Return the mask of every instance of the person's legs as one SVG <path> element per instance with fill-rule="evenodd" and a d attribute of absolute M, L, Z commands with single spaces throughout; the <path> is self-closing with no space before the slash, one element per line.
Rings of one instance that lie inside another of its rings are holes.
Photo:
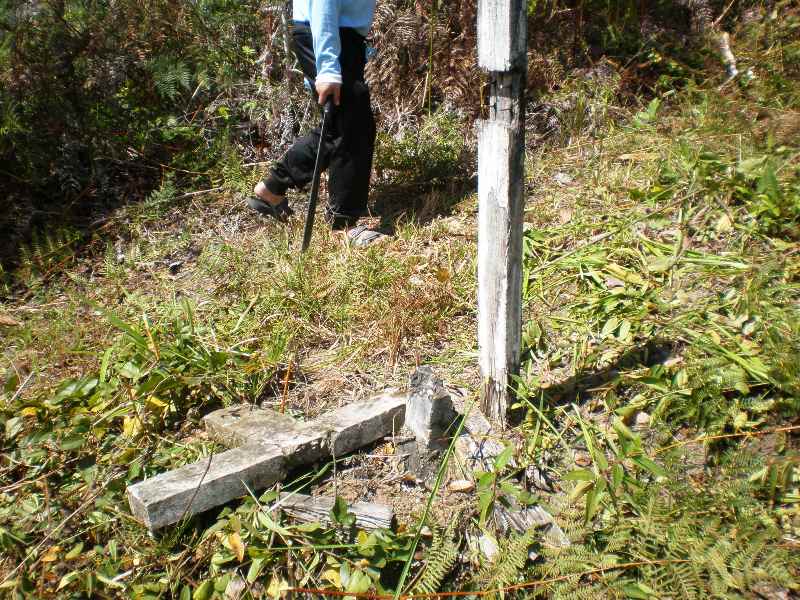
<path fill-rule="evenodd" d="M 321 157 L 321 166 L 323 170 L 329 167 L 329 200 L 326 212 L 332 225 L 351 224 L 364 213 L 367 204 L 375 137 L 375 123 L 371 108 L 368 88 L 364 80 L 365 54 L 365 39 L 354 31 L 343 27 L 340 31 L 342 46 L 340 60 L 343 81 L 340 106 L 334 109 L 330 132 L 326 131 Z M 256 186 L 254 191 L 257 196 L 272 204 L 282 202 L 288 188 L 301 188 L 312 180 L 317 150 L 320 140 L 320 129 L 316 128 L 297 140 L 271 170 L 267 178 Z M 294 50 L 304 74 L 312 81 L 316 75 L 312 36 L 308 26 L 295 26 L 293 33 Z"/>
<path fill-rule="evenodd" d="M 364 76 L 366 57 L 365 39 L 352 29 L 341 29 L 342 50 L 340 58 L 343 79 L 342 96 L 342 109 L 337 114 L 337 131 L 342 133 L 336 142 L 330 162 L 329 179 L 329 201 L 327 209 L 329 217 L 340 217 L 353 220 L 364 213 L 367 207 L 375 138 L 375 123 L 371 108 L 369 91 Z"/>
<path fill-rule="evenodd" d="M 307 134 L 297 139 L 285 154 L 272 168 L 267 178 L 256 186 L 255 193 L 263 198 L 266 194 L 281 201 L 289 188 L 301 188 L 312 180 L 320 134 L 319 128 L 315 128 Z M 311 31 L 309 26 L 295 25 L 292 33 L 294 53 L 305 76 L 313 82 L 316 76 L 316 70 Z M 326 135 L 327 143 L 323 149 L 322 164 L 323 169 L 327 167 L 330 151 L 333 144 L 333 136 Z M 316 98 L 312 91 L 312 97 Z"/>

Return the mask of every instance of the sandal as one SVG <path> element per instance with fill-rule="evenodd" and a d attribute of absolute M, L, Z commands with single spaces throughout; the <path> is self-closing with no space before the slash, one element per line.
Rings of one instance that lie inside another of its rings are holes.
<path fill-rule="evenodd" d="M 364 247 L 389 238 L 389 236 L 374 229 L 369 229 L 368 225 L 363 224 L 351 229 L 347 233 L 347 241 L 349 245 L 360 247 Z"/>
<path fill-rule="evenodd" d="M 289 206 L 288 201 L 285 197 L 278 205 L 273 205 L 256 196 L 249 196 L 246 200 L 247 206 L 264 216 L 274 218 L 279 221 L 284 223 L 288 221 L 290 217 L 295 213 Z"/>

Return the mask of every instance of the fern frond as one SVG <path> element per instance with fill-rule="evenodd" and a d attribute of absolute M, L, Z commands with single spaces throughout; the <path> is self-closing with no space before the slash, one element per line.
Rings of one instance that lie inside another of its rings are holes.
<path fill-rule="evenodd" d="M 412 589 L 412 594 L 433 594 L 439 591 L 441 585 L 456 563 L 458 556 L 458 547 L 453 540 L 453 530 L 456 519 L 453 519 L 445 531 L 434 527 L 434 534 L 431 546 L 426 555 L 426 561 L 423 573 Z"/>
<path fill-rule="evenodd" d="M 494 560 L 482 566 L 475 578 L 475 583 L 482 589 L 496 589 L 506 587 L 516 582 L 528 559 L 529 549 L 536 537 L 537 529 L 532 528 L 523 534 L 512 536 L 508 539 L 501 542 L 499 552 Z"/>

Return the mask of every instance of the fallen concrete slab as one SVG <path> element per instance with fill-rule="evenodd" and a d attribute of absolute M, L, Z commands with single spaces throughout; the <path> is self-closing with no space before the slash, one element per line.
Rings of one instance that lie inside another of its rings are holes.
<path fill-rule="evenodd" d="M 288 470 L 313 463 L 332 454 L 339 457 L 393 433 L 402 427 L 405 414 L 406 396 L 394 391 L 336 409 L 309 423 L 284 423 L 285 429 L 265 426 L 264 415 L 247 410 L 227 412 L 210 420 L 219 428 L 226 428 L 225 437 L 233 443 L 242 439 L 246 444 L 169 472 L 163 473 L 130 486 L 127 491 L 132 514 L 152 531 L 222 504 L 246 494 L 248 488 L 254 491 L 264 489 L 283 479 Z"/>
<path fill-rule="evenodd" d="M 247 494 L 245 485 L 251 489 L 263 489 L 286 477 L 286 460 L 280 447 L 273 445 L 248 445 L 208 457 L 175 470 L 164 473 L 130 486 L 127 491 L 131 512 L 151 531 L 177 522 L 186 516 L 202 512 L 229 500 Z"/>
<path fill-rule="evenodd" d="M 330 513 L 335 504 L 335 498 L 322 496 L 316 497 L 295 493 L 282 493 L 276 505 L 291 517 L 302 522 L 317 522 L 329 525 L 332 521 Z M 356 502 L 348 506 L 348 511 L 354 515 L 356 527 L 367 530 L 382 528 L 390 529 L 394 526 L 395 514 L 392 508 L 381 504 L 365 502 Z"/>
<path fill-rule="evenodd" d="M 396 434 L 404 425 L 407 395 L 399 392 L 388 392 L 365 401 L 346 405 L 322 415 L 317 419 L 301 426 L 300 432 L 318 432 L 328 437 L 330 451 L 334 456 L 339 457 L 388 435 Z"/>
<path fill-rule="evenodd" d="M 250 442 L 269 441 L 272 435 L 295 429 L 301 424 L 290 416 L 268 409 L 263 409 L 253 405 L 235 405 L 212 412 L 203 418 L 206 429 L 212 439 L 224 445 L 231 447 L 243 445 Z"/>

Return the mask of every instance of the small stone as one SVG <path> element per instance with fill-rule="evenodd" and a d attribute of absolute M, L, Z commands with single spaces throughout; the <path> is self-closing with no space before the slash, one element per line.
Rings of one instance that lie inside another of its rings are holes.
<path fill-rule="evenodd" d="M 180 270 L 184 262 L 180 261 L 174 261 L 170 263 L 169 263 L 168 267 L 170 272 L 172 275 L 176 275 Z"/>
<path fill-rule="evenodd" d="M 10 316 L 4 314 L 0 314 L 0 326 L 11 327 L 18 327 L 22 325 L 22 323 Z"/>
<path fill-rule="evenodd" d="M 649 426 L 651 419 L 650 415 L 643 411 L 637 413 L 635 420 L 635 425 L 638 427 L 645 427 Z"/>
<path fill-rule="evenodd" d="M 553 180 L 560 185 L 565 186 L 570 185 L 574 181 L 573 177 L 566 173 L 562 172 L 558 172 L 553 176 Z"/>
<path fill-rule="evenodd" d="M 580 451 L 574 451 L 574 460 L 575 464 L 581 467 L 586 467 L 592 464 L 592 460 L 590 455 L 586 452 Z"/>
<path fill-rule="evenodd" d="M 448 486 L 448 490 L 452 492 L 463 493 L 467 493 L 472 491 L 475 489 L 475 485 L 472 481 L 464 479 L 460 479 L 451 482 Z"/>
<path fill-rule="evenodd" d="M 483 534 L 478 540 L 478 545 L 483 555 L 492 562 L 499 553 L 499 546 L 496 540 L 490 534 Z"/>
<path fill-rule="evenodd" d="M 246 584 L 243 578 L 237 575 L 231 578 L 225 590 L 225 600 L 240 600 L 246 588 Z"/>

